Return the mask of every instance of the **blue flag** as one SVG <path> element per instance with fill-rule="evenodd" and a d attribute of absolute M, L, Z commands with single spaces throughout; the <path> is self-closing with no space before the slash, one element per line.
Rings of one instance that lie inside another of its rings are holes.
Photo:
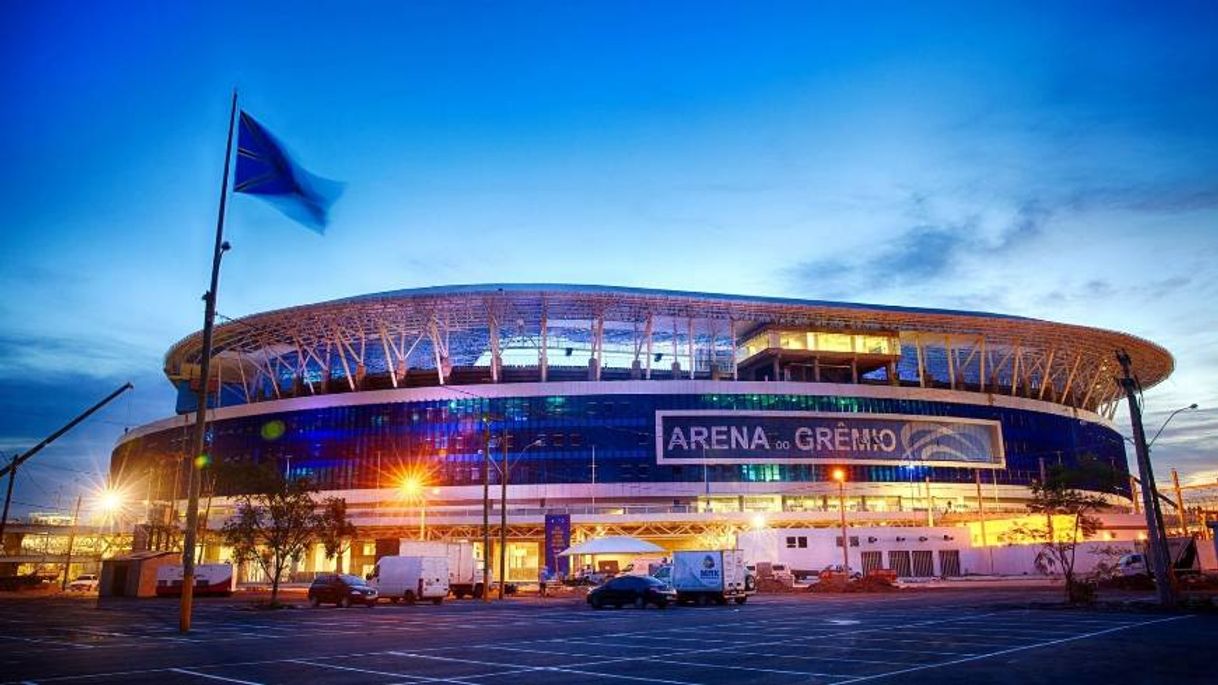
<path fill-rule="evenodd" d="M 257 195 L 273 204 L 292 219 L 319 233 L 323 233 L 328 222 L 328 210 L 341 192 L 341 184 L 314 176 L 300 167 L 289 157 L 284 148 L 273 136 L 243 110 L 240 115 L 237 164 L 234 180 L 234 192 Z"/>

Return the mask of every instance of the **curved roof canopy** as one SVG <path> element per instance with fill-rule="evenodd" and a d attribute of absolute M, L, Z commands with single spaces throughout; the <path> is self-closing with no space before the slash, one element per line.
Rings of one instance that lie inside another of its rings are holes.
<path fill-rule="evenodd" d="M 923 386 L 1002 392 L 1086 408 L 1097 408 L 1120 397 L 1113 378 L 1119 371 L 1114 352 L 1125 349 L 1142 384 L 1148 387 L 1165 379 L 1173 369 L 1172 356 L 1159 345 L 1124 333 L 1028 318 L 979 312 L 603 286 L 535 284 L 490 284 L 420 288 L 371 294 L 255 314 L 216 326 L 214 349 L 216 373 L 227 383 L 241 382 L 247 390 L 261 381 L 272 398 L 293 389 L 315 392 L 317 383 L 346 378 L 350 390 L 360 390 L 365 377 L 383 375 L 395 386 L 410 373 L 430 369 L 439 382 L 461 383 L 460 374 L 447 378 L 453 368 L 489 368 L 494 382 L 514 380 L 505 369 L 523 367 L 586 366 L 590 357 L 603 367 L 627 358 L 650 366 L 662 357 L 665 370 L 675 358 L 692 377 L 700 365 L 708 378 L 720 368 L 730 378 L 742 341 L 764 329 L 886 335 L 899 340 L 900 382 L 912 379 Z M 196 333 L 175 344 L 165 356 L 165 371 L 172 381 L 196 379 L 202 334 Z"/>

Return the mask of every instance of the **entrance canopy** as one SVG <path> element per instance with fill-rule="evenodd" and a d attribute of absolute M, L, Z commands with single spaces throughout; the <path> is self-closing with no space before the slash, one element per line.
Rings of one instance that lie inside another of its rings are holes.
<path fill-rule="evenodd" d="M 558 554 L 561 556 L 616 554 L 636 554 L 665 552 L 664 548 L 637 538 L 626 536 L 607 536 L 586 541 L 568 548 Z"/>

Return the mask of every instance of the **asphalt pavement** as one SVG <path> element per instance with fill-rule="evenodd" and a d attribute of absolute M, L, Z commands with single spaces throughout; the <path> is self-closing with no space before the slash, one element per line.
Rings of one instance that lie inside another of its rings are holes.
<path fill-rule="evenodd" d="M 1218 683 L 1207 649 L 1218 640 L 1218 616 L 1046 608 L 1058 595 L 1046 589 L 917 591 L 877 595 L 759 595 L 742 605 L 592 611 L 577 597 L 546 599 L 524 597 L 486 604 L 470 600 L 411 606 L 383 604 L 374 609 L 300 608 L 276 611 L 252 610 L 248 599 L 202 599 L 198 604 L 192 633 L 177 633 L 177 603 L 171 600 L 101 600 L 85 598 L 0 598 L 0 681 L 18 683 L 463 683 L 468 685 L 538 683 L 709 685 L 719 683 L 1104 683 Z"/>

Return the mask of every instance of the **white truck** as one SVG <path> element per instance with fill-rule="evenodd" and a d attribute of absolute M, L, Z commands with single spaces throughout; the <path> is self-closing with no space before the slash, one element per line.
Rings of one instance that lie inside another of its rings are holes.
<path fill-rule="evenodd" d="M 450 590 L 455 598 L 460 599 L 466 597 L 481 598 L 484 590 L 483 571 L 479 560 L 475 558 L 473 544 L 467 541 L 455 542 L 441 542 L 406 540 L 400 540 L 399 554 L 403 556 L 422 556 L 445 557 L 448 561 L 448 581 Z"/>
<path fill-rule="evenodd" d="M 394 604 L 402 600 L 411 605 L 417 601 L 429 600 L 434 604 L 440 604 L 449 593 L 449 578 L 448 560 L 441 556 L 385 556 L 378 561 L 368 579 L 370 585 L 377 590 L 380 597 L 390 599 Z"/>
<path fill-rule="evenodd" d="M 655 577 L 669 583 L 677 593 L 677 601 L 683 603 L 690 602 L 703 605 L 711 603 L 724 604 L 733 599 L 737 604 L 744 604 L 749 596 L 755 592 L 755 587 L 745 566 L 744 555 L 741 550 L 705 550 L 701 551 L 678 551 L 673 554 L 671 564 L 663 567 L 655 573 Z"/>

